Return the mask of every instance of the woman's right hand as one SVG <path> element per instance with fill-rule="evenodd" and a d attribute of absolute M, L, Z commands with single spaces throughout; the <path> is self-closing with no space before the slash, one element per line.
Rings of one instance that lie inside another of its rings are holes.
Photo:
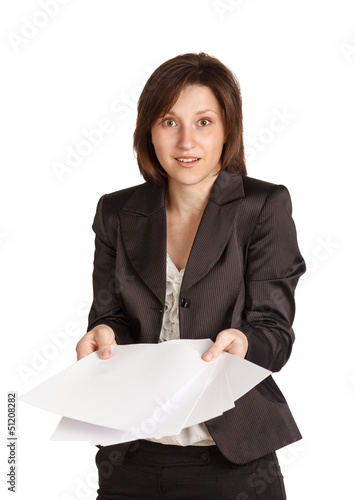
<path fill-rule="evenodd" d="M 107 359 L 111 358 L 111 345 L 117 345 L 115 339 L 115 335 L 113 329 L 107 325 L 103 324 L 96 326 L 85 334 L 76 345 L 77 361 L 99 349 L 99 354 L 101 359 Z"/>

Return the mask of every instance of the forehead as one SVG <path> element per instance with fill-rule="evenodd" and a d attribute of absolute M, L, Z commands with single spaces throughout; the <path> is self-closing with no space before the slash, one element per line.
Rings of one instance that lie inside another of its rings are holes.
<path fill-rule="evenodd" d="M 182 89 L 175 99 L 172 105 L 166 109 L 171 113 L 185 111 L 193 112 L 206 110 L 208 109 L 219 113 L 221 109 L 218 101 L 212 90 L 208 86 L 194 85 L 188 85 Z"/>

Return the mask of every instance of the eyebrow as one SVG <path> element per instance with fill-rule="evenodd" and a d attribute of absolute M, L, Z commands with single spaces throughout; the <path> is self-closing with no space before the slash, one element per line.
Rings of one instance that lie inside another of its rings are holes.
<path fill-rule="evenodd" d="M 212 112 L 218 115 L 218 113 L 214 110 L 210 108 L 206 108 L 208 109 L 201 110 L 196 112 L 195 115 L 202 115 L 208 112 Z M 165 114 L 170 114 L 176 116 L 176 114 L 172 110 Z"/>

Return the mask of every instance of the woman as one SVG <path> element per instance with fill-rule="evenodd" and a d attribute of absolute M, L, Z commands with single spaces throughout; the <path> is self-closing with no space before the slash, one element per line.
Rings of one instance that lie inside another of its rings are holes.
<path fill-rule="evenodd" d="M 96 235 L 93 278 L 94 296 L 87 332 L 77 345 L 78 359 L 98 349 L 102 359 L 110 358 L 112 344 L 155 343 L 176 338 L 210 338 L 215 342 L 203 357 L 206 362 L 214 361 L 223 350 L 242 357 L 274 372 L 279 371 L 289 358 L 293 342 L 294 292 L 298 279 L 305 271 L 305 264 L 298 248 L 289 195 L 285 187 L 247 177 L 244 156 L 241 96 L 238 83 L 231 71 L 215 58 L 202 53 L 181 55 L 162 64 L 149 78 L 139 100 L 134 145 L 140 170 L 146 183 L 104 195 L 99 200 L 93 226 Z M 285 499 L 286 494 L 275 450 L 302 438 L 285 400 L 271 376 L 234 403 L 235 407 L 218 417 L 183 430 L 179 435 L 153 439 L 144 439 L 100 448 L 96 458 L 99 471 L 99 499 L 133 498 L 138 499 Z"/>

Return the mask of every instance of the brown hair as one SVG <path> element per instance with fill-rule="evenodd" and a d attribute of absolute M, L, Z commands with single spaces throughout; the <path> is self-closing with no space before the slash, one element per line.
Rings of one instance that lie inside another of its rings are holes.
<path fill-rule="evenodd" d="M 138 102 L 138 112 L 133 146 L 136 153 L 139 169 L 145 180 L 160 185 L 165 183 L 167 175 L 157 159 L 151 139 L 151 129 L 156 120 L 167 113 L 174 105 L 177 100 L 182 89 L 189 85 L 196 85 L 207 86 L 212 90 L 224 112 L 224 123 L 227 140 L 223 147 L 221 158 L 221 171 L 227 167 L 231 171 L 243 175 L 247 175 L 246 171 L 243 138 L 242 103 L 239 82 L 232 72 L 216 58 L 204 53 L 188 53 L 173 58 L 165 62 L 157 68 L 149 78 L 144 87 Z"/>

